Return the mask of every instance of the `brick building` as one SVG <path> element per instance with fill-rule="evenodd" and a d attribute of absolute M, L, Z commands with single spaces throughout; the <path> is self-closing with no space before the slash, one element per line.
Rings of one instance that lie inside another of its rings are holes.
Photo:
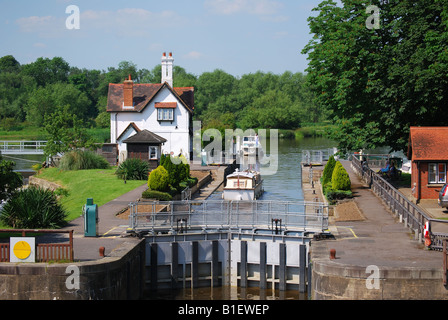
<path fill-rule="evenodd" d="M 411 180 L 412 194 L 417 201 L 424 199 L 437 199 L 439 190 L 447 181 L 448 147 L 448 127 L 411 127 L 410 131 L 407 158 L 412 161 L 412 176 Z"/>

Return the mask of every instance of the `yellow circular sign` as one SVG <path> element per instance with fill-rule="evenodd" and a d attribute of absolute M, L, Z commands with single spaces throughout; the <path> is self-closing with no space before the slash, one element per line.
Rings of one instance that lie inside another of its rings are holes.
<path fill-rule="evenodd" d="M 27 258 L 30 256 L 31 252 L 31 246 L 25 241 L 19 241 L 14 245 L 13 250 L 14 254 L 17 258 L 22 260 Z"/>

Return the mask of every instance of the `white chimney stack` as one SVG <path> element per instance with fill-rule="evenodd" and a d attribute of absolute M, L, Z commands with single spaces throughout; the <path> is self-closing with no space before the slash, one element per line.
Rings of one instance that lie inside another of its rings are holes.
<path fill-rule="evenodd" d="M 172 57 L 172 53 L 170 52 L 168 57 L 167 58 L 166 53 L 163 53 L 161 67 L 162 65 L 162 72 L 161 83 L 165 83 L 166 81 L 172 88 L 173 86 L 173 66 L 174 58 Z"/>

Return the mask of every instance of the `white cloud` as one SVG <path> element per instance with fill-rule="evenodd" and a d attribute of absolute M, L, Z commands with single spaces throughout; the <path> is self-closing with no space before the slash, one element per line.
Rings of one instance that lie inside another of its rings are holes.
<path fill-rule="evenodd" d="M 186 59 L 191 59 L 195 60 L 199 59 L 203 57 L 203 54 L 197 51 L 192 51 L 187 54 L 183 56 Z"/>
<path fill-rule="evenodd" d="M 51 38 L 60 36 L 65 29 L 65 19 L 57 18 L 53 16 L 41 16 L 43 17 L 35 16 L 18 18 L 15 22 L 19 27 L 22 32 L 29 33 L 35 33 L 39 35 L 39 37 L 46 38 Z"/>
<path fill-rule="evenodd" d="M 81 13 L 81 24 L 86 26 L 86 28 L 104 29 L 121 35 L 132 36 L 137 36 L 148 35 L 152 30 L 156 30 L 161 28 L 174 27 L 184 22 L 184 19 L 175 12 L 171 11 L 154 12 L 138 8 L 126 8 L 115 11 L 100 11 L 88 10 Z"/>
<path fill-rule="evenodd" d="M 243 13 L 262 16 L 269 15 L 275 15 L 283 5 L 277 1 L 269 0 L 205 0 L 204 6 L 208 10 L 213 13 L 226 15 L 230 14 Z"/>

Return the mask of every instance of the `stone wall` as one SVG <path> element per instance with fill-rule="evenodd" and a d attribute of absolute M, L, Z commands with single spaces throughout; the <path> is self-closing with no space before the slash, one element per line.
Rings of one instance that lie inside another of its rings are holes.
<path fill-rule="evenodd" d="M 324 241 L 318 242 L 313 241 L 311 246 L 312 274 L 311 292 L 313 300 L 444 300 L 448 299 L 448 290 L 443 286 L 442 277 L 442 268 L 437 269 L 420 267 L 380 267 L 377 282 L 375 283 L 372 277 L 373 273 L 366 273 L 366 266 L 347 265 L 336 262 L 338 260 L 330 260 L 329 250 Z"/>
<path fill-rule="evenodd" d="M 144 277 L 145 249 L 145 240 L 126 242 L 102 259 L 88 262 L 58 263 L 49 264 L 45 263 L 0 263 L 0 300 L 88 300 L 92 299 L 111 300 L 130 300 L 142 298 L 145 284 Z M 79 289 L 73 285 L 79 282 Z"/>
<path fill-rule="evenodd" d="M 48 181 L 47 180 L 38 178 L 34 176 L 30 176 L 29 179 L 29 185 L 39 186 L 45 189 L 49 189 L 53 191 L 57 190 L 59 188 L 63 188 L 62 186 L 56 183 Z"/>

